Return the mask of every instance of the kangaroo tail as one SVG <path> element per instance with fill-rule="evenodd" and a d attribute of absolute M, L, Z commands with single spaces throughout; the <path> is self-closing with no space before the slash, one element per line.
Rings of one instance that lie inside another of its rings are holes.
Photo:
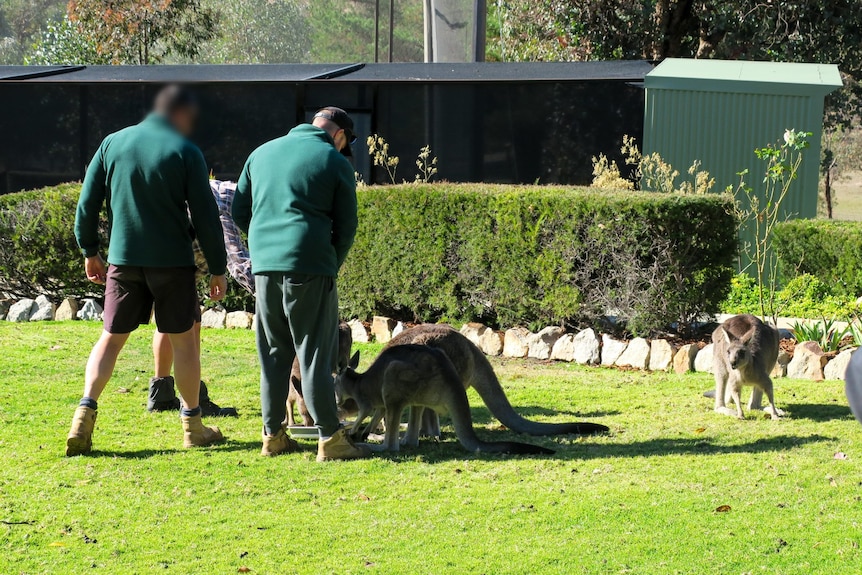
<path fill-rule="evenodd" d="M 474 355 L 475 372 L 472 380 L 468 382 L 474 387 L 492 414 L 506 427 L 517 432 L 537 436 L 544 436 L 570 434 L 587 435 L 605 433 L 609 431 L 609 427 L 599 424 L 584 422 L 556 423 L 541 423 L 527 420 L 516 412 L 507 398 L 491 365 L 481 352 L 476 348 Z"/>
<path fill-rule="evenodd" d="M 467 395 L 462 383 L 457 378 L 457 374 L 452 367 L 451 372 L 453 385 L 449 389 L 449 396 L 446 402 L 446 406 L 450 414 L 455 431 L 460 443 L 469 451 L 476 452 L 522 454 L 553 454 L 555 451 L 539 446 L 516 442 L 486 442 L 479 439 L 474 430 Z"/>

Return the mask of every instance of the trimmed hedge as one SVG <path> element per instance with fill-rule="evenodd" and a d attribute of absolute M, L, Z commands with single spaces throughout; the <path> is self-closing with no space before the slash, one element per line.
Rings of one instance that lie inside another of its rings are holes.
<path fill-rule="evenodd" d="M 610 310 L 626 322 L 626 327 L 635 334 L 666 329 L 672 323 L 688 324 L 705 314 L 715 313 L 728 292 L 737 253 L 736 224 L 723 197 L 540 187 L 436 184 L 365 188 L 359 191 L 360 225 L 357 241 L 341 273 L 339 287 L 345 316 L 369 317 L 373 312 L 416 321 L 480 321 L 497 326 L 589 323 L 595 325 Z"/>
<path fill-rule="evenodd" d="M 803 274 L 810 274 L 833 288 L 832 293 L 856 298 L 862 294 L 862 222 L 839 222 L 828 220 L 792 220 L 778 225 L 775 230 L 774 245 L 781 267 L 783 279 L 788 280 Z"/>
<path fill-rule="evenodd" d="M 77 202 L 80 192 L 80 184 L 64 184 L 55 187 L 0 196 L 0 292 L 19 297 L 32 297 L 41 294 L 57 297 L 66 295 L 83 296 L 94 292 L 96 286 L 88 281 L 84 273 L 82 256 L 76 245 L 73 229 Z M 103 213 L 101 233 L 104 240 L 107 230 L 107 217 Z"/>
<path fill-rule="evenodd" d="M 341 273 L 339 284 L 343 316 L 367 318 L 374 314 L 419 321 L 480 321 L 497 326 L 524 324 L 534 327 L 565 323 L 598 325 L 610 311 L 631 332 L 641 334 L 662 330 L 677 322 L 683 327 L 706 314 L 716 313 L 729 291 L 737 249 L 736 227 L 725 200 L 716 195 L 704 196 L 541 187 L 436 184 L 362 188 L 359 192 L 359 228 L 356 243 Z M 72 230 L 79 186 L 74 184 L 0 197 L 0 290 L 23 295 L 43 294 L 83 296 L 94 288 L 86 280 Z M 248 307 L 251 299 L 237 297 L 228 307 Z"/>

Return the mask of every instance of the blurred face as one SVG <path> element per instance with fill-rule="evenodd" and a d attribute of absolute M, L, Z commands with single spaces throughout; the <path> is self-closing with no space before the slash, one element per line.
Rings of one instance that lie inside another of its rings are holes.
<path fill-rule="evenodd" d="M 188 138 L 194 131 L 198 116 L 198 109 L 195 107 L 185 107 L 179 109 L 174 112 L 171 118 L 171 122 L 177 131 Z"/>

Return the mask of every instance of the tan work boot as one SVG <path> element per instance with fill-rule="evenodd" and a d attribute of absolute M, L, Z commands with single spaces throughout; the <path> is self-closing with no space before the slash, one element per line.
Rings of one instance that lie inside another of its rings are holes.
<path fill-rule="evenodd" d="M 66 448 L 66 456 L 74 456 L 89 453 L 92 447 L 92 436 L 97 415 L 97 411 L 88 407 L 80 406 L 76 410 L 73 419 L 70 431 L 67 437 Z"/>
<path fill-rule="evenodd" d="M 261 455 L 266 456 L 275 456 L 283 454 L 295 452 L 299 450 L 299 444 L 287 435 L 284 428 L 280 428 L 276 435 L 272 436 L 267 435 L 264 429 L 263 434 L 263 443 Z"/>
<path fill-rule="evenodd" d="M 365 458 L 371 456 L 371 451 L 367 446 L 360 444 L 355 444 L 344 427 L 340 428 L 327 440 L 319 440 L 317 460 L 319 462 L 331 460 L 344 460 Z"/>
<path fill-rule="evenodd" d="M 217 427 L 204 426 L 201 419 L 201 414 L 194 416 L 181 416 L 181 419 L 184 431 L 184 448 L 207 446 L 221 441 L 225 438 Z"/>

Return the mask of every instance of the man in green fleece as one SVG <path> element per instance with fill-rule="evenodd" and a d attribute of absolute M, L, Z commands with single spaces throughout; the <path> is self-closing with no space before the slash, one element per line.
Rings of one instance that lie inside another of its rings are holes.
<path fill-rule="evenodd" d="M 366 458 L 370 453 L 366 445 L 354 444 L 339 422 L 335 400 L 333 374 L 337 353 L 338 307 L 336 276 L 353 243 L 357 225 L 357 203 L 353 168 L 347 158 L 354 140 L 352 119 L 341 108 L 328 107 L 316 112 L 312 123 L 297 126 L 284 136 L 264 144 L 250 155 L 239 179 L 232 209 L 234 221 L 249 237 L 249 247 L 256 287 L 257 345 L 261 368 L 261 397 L 263 421 L 263 455 L 270 456 L 295 451 L 299 447 L 283 430 L 291 367 L 295 357 L 299 359 L 303 395 L 309 411 L 320 432 L 317 460 Z"/>
<path fill-rule="evenodd" d="M 77 208 L 74 234 L 85 258 L 85 270 L 89 280 L 105 286 L 104 329 L 89 358 L 86 370 L 84 392 L 67 438 L 66 456 L 90 452 L 98 399 L 111 376 L 119 354 L 132 331 L 148 321 L 153 310 L 158 330 L 169 335 L 176 359 L 176 383 L 183 398 L 182 421 L 185 447 L 209 445 L 224 438 L 218 428 L 203 426 L 199 404 L 200 356 L 193 325 L 199 316 L 192 242 L 194 234 L 202 246 L 211 275 L 210 298 L 220 300 L 226 292 L 226 254 L 218 211 L 209 186 L 207 168 L 201 151 L 187 139 L 197 119 L 197 104 L 190 91 L 178 86 L 167 86 L 157 95 L 153 113 L 140 123 L 105 137 L 88 167 Z M 110 238 L 107 270 L 100 253 L 99 217 L 103 204 L 107 204 Z"/>

